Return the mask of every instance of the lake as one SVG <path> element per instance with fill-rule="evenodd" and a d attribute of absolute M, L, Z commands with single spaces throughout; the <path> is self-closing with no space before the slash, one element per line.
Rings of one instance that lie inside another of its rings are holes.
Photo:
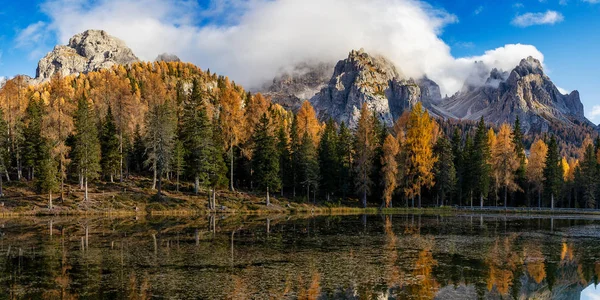
<path fill-rule="evenodd" d="M 0 220 L 0 298 L 59 299 L 297 299 L 599 299 L 600 289 L 595 286 L 600 275 L 600 219 L 578 219 L 574 217 L 536 217 L 493 215 L 367 215 L 302 217 L 303 216 L 232 216 L 112 218 L 21 218 Z"/>

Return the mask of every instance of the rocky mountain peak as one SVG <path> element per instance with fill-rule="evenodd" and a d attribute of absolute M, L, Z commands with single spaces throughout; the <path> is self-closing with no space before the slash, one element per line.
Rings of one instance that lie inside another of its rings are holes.
<path fill-rule="evenodd" d="M 156 59 L 154 60 L 157 62 L 163 61 L 166 62 L 179 62 L 181 61 L 179 57 L 176 55 L 167 53 L 163 53 L 159 55 L 158 55 Z"/>
<path fill-rule="evenodd" d="M 54 73 L 59 73 L 63 76 L 79 73 L 85 73 L 111 67 L 120 64 L 128 64 L 140 61 L 132 51 L 123 41 L 110 35 L 106 32 L 102 30 L 88 30 L 72 37 L 66 46 L 60 45 L 56 46 L 52 51 L 39 61 L 36 76 L 36 81 L 44 81 L 50 78 Z"/>

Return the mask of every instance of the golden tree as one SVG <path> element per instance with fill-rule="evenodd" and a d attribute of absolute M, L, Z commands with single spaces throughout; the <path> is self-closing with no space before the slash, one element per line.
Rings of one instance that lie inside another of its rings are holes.
<path fill-rule="evenodd" d="M 541 206 L 541 195 L 544 177 L 543 172 L 545 165 L 548 147 L 543 140 L 539 139 L 534 142 L 531 148 L 527 166 L 526 174 L 528 181 L 532 184 L 534 188 L 538 193 L 538 206 Z"/>
<path fill-rule="evenodd" d="M 507 206 L 508 191 L 515 191 L 521 189 L 515 181 L 515 173 L 519 166 L 519 162 L 518 158 L 515 154 L 515 146 L 512 137 L 512 131 L 510 126 L 506 123 L 501 125 L 496 142 L 492 150 L 492 162 L 493 172 L 496 176 L 498 186 L 504 188 L 504 206 Z"/>
<path fill-rule="evenodd" d="M 315 111 L 309 101 L 305 101 L 300 108 L 297 113 L 298 126 L 298 130 L 299 136 L 303 136 L 307 131 L 311 138 L 315 143 L 315 147 L 318 144 L 320 131 L 321 131 L 321 125 L 317 119 Z"/>
<path fill-rule="evenodd" d="M 375 138 L 373 115 L 365 103 L 362 107 L 360 117 L 358 121 L 356 132 L 355 157 L 355 169 L 356 173 L 355 182 L 355 186 L 357 191 L 361 196 L 363 207 L 366 207 L 367 203 L 367 196 L 370 192 L 372 182 L 370 178 L 373 166 L 373 159 L 375 147 Z"/>
<path fill-rule="evenodd" d="M 397 186 L 397 179 L 398 171 L 397 156 L 399 152 L 399 144 L 397 139 L 390 134 L 389 133 L 384 142 L 383 147 L 383 156 L 381 157 L 382 173 L 382 178 L 384 187 L 383 198 L 385 207 L 390 207 L 393 194 Z"/>
<path fill-rule="evenodd" d="M 222 94 L 220 98 L 221 110 L 219 116 L 219 123 L 225 146 L 225 150 L 229 152 L 230 160 L 230 190 L 234 192 L 234 147 L 238 146 L 243 141 L 245 128 L 243 105 L 241 97 L 238 91 L 231 87 L 227 87 L 221 92 Z"/>
<path fill-rule="evenodd" d="M 434 134 L 436 130 L 437 125 L 434 120 L 430 117 L 427 111 L 423 109 L 422 105 L 419 101 L 413 108 L 409 116 L 407 124 L 406 135 L 403 149 L 406 153 L 406 160 L 405 164 L 406 170 L 406 174 L 409 183 L 405 188 L 405 193 L 413 199 L 413 207 L 414 205 L 414 196 L 418 196 L 419 203 L 418 204 L 421 208 L 421 193 L 423 187 L 432 187 L 434 184 L 434 175 L 432 171 L 434 165 L 437 160 L 433 152 L 433 146 L 436 142 Z"/>

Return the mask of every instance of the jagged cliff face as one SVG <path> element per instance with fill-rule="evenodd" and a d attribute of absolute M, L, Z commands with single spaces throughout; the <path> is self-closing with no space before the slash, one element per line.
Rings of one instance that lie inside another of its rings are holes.
<path fill-rule="evenodd" d="M 518 66 L 507 75 L 497 70 L 492 71 L 485 85 L 480 87 L 466 87 L 462 91 L 443 101 L 437 106 L 442 110 L 447 112 L 447 116 L 461 119 L 474 120 L 484 117 L 486 121 L 498 124 L 506 122 L 511 123 L 519 116 L 525 129 L 547 131 L 549 122 L 556 121 L 571 124 L 576 120 L 590 123 L 585 118 L 582 104 L 579 98 L 579 94 L 576 90 L 567 95 L 561 94 L 558 89 L 544 73 L 540 61 L 530 57 L 522 60 Z"/>
<path fill-rule="evenodd" d="M 124 65 L 140 61 L 128 47 L 127 47 L 123 41 L 109 35 L 105 31 L 99 30 L 88 30 L 72 37 L 66 46 L 60 45 L 56 46 L 52 51 L 39 61 L 36 76 L 36 81 L 42 82 L 52 77 L 56 72 L 63 76 L 80 73 L 85 73 L 102 69 L 109 68 L 115 65 Z"/>

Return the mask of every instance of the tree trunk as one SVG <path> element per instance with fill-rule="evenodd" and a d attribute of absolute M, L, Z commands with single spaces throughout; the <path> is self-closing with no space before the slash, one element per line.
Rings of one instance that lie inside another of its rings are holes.
<path fill-rule="evenodd" d="M 35 167 L 32 167 L 31 170 L 31 180 L 34 181 L 35 179 Z"/>
<path fill-rule="evenodd" d="M 230 190 L 235 192 L 233 180 L 234 178 L 234 159 L 233 146 L 231 146 L 230 153 Z"/>
<path fill-rule="evenodd" d="M 551 208 L 553 211 L 554 207 L 554 195 L 555 194 L 551 193 Z"/>
<path fill-rule="evenodd" d="M 88 191 L 88 180 L 87 175 L 84 180 L 85 182 L 85 195 L 84 200 L 87 201 L 89 200 Z"/>
<path fill-rule="evenodd" d="M 367 206 L 367 192 L 365 191 L 363 191 L 362 200 L 363 208 L 366 208 Z"/>
<path fill-rule="evenodd" d="M 49 195 L 49 205 L 48 205 L 50 210 L 54 209 L 53 208 L 52 196 L 52 192 L 50 190 Z"/>
<path fill-rule="evenodd" d="M 421 187 L 419 188 L 418 199 L 418 208 L 420 209 L 422 206 L 421 197 L 422 199 L 421 195 L 422 191 L 421 192 Z"/>
<path fill-rule="evenodd" d="M 199 192 L 199 176 L 197 175 L 195 176 L 194 187 L 194 192 L 197 196 Z"/>
<path fill-rule="evenodd" d="M 266 194 L 266 205 L 267 207 L 270 206 L 270 197 L 269 192 L 269 188 L 267 185 Z"/>
<path fill-rule="evenodd" d="M 113 172 L 111 172 L 110 177 L 110 182 L 113 183 L 114 183 L 114 177 Z"/>
<path fill-rule="evenodd" d="M 79 182 L 80 190 L 83 190 L 84 188 L 84 177 L 82 172 L 80 172 L 79 175 Z"/>
<path fill-rule="evenodd" d="M 8 170 L 8 168 L 5 168 L 5 175 L 7 179 L 7 182 L 11 182 Z"/>
<path fill-rule="evenodd" d="M 0 197 L 1 197 L 5 196 L 3 194 L 3 180 L 1 174 L 0 177 Z"/>
<path fill-rule="evenodd" d="M 483 201 L 484 203 L 483 193 L 480 193 L 480 208 L 483 208 Z"/>
<path fill-rule="evenodd" d="M 120 129 L 119 138 L 119 143 L 120 161 L 120 183 L 124 182 L 123 181 L 123 136 L 122 129 Z M 122 116 L 121 117 L 122 119 Z"/>
<path fill-rule="evenodd" d="M 154 161 L 153 166 L 153 179 L 152 190 L 155 190 L 156 189 L 157 179 L 157 173 L 156 164 Z"/>
<path fill-rule="evenodd" d="M 177 172 L 176 177 L 176 192 L 179 192 L 179 179 L 180 177 L 179 172 Z"/>
<path fill-rule="evenodd" d="M 412 205 L 411 203 L 412 208 L 415 208 L 415 199 L 414 195 L 412 195 L 411 199 L 412 201 Z"/>
<path fill-rule="evenodd" d="M 508 187 L 505 187 L 504 194 L 504 208 L 507 208 L 507 191 Z"/>
<path fill-rule="evenodd" d="M 212 205 L 214 210 L 216 210 L 216 187 L 213 187 L 212 190 Z"/>
<path fill-rule="evenodd" d="M 541 209 L 541 189 L 538 189 L 538 209 Z"/>
<path fill-rule="evenodd" d="M 162 197 L 162 176 L 163 175 L 159 174 L 157 180 L 157 194 L 160 200 Z"/>

